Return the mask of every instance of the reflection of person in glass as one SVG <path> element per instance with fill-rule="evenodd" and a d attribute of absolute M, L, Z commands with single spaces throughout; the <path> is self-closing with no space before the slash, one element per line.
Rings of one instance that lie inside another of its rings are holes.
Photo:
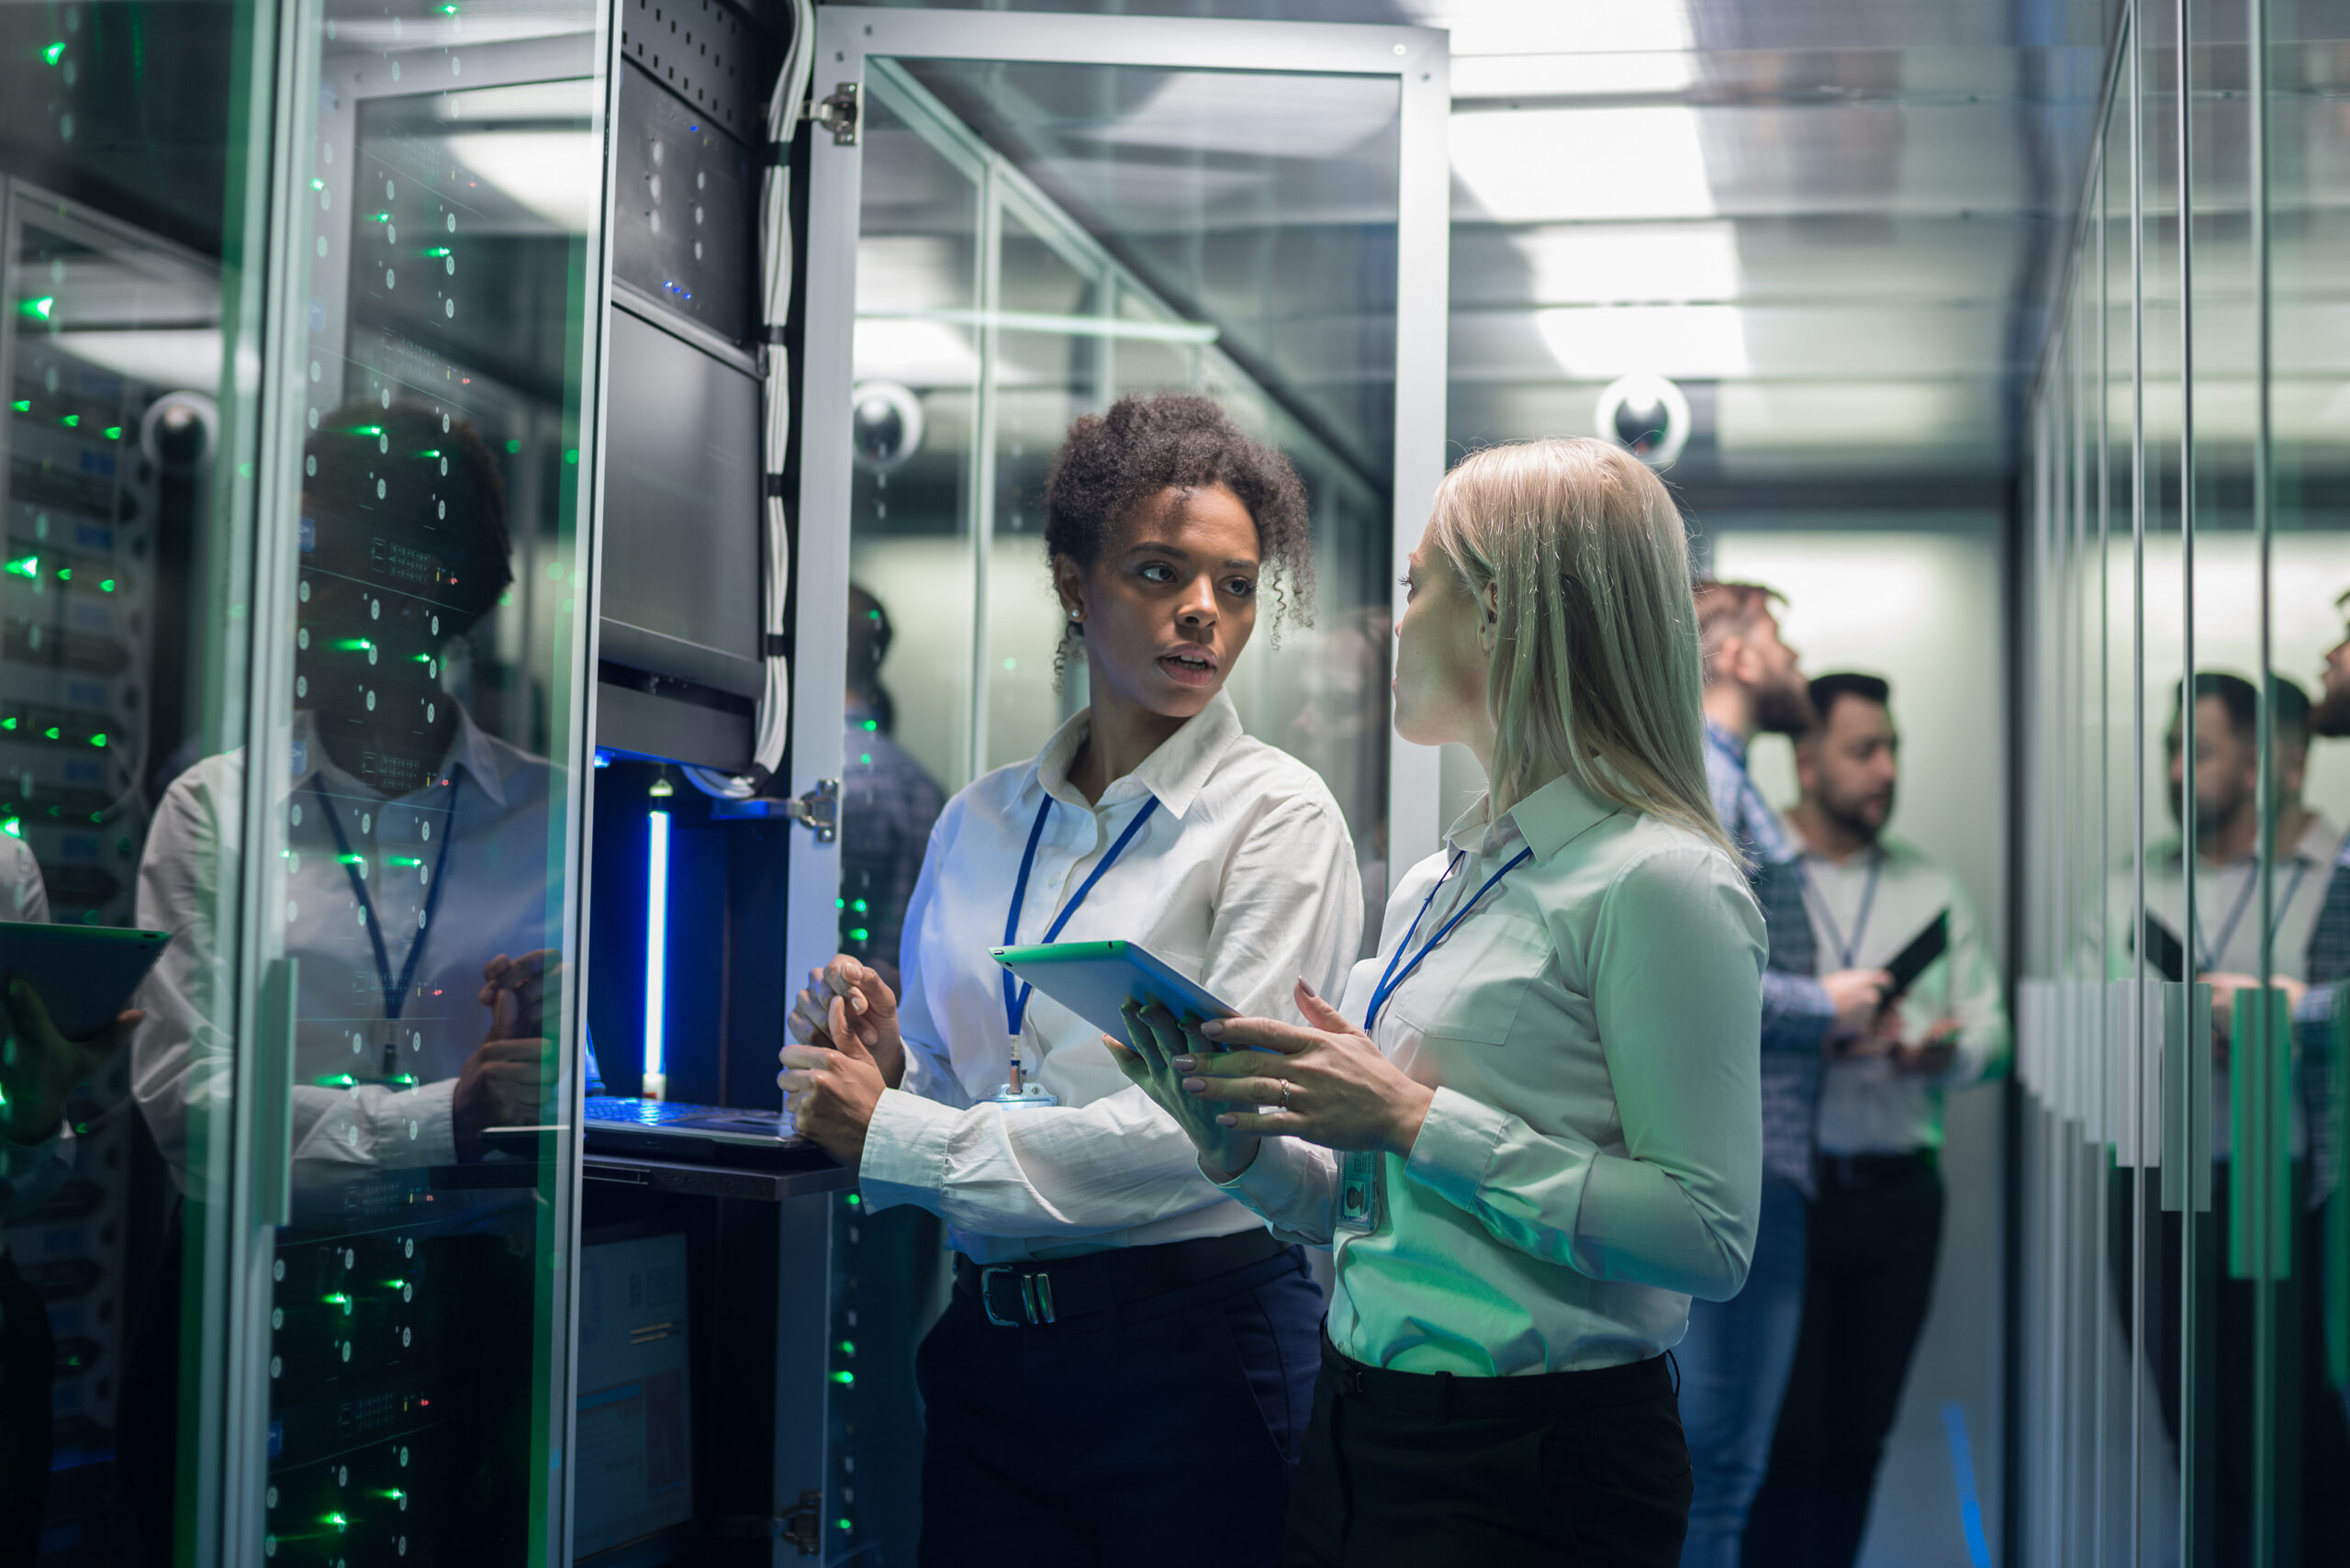
<path fill-rule="evenodd" d="M 487 448 L 467 422 L 406 404 L 389 409 L 347 407 L 324 420 L 306 452 L 291 788 L 286 798 L 285 948 L 299 963 L 294 1130 L 297 1184 L 339 1170 L 431 1165 L 476 1156 L 484 1126 L 533 1123 L 554 1066 L 545 1040 L 549 765 L 479 730 L 439 679 L 450 645 L 496 607 L 511 579 L 502 482 Z M 141 996 L 151 1016 L 135 1042 L 134 1085 L 165 1153 L 178 1160 L 187 1134 L 184 1103 L 228 1068 L 216 1017 L 212 884 L 240 835 L 242 756 L 207 758 L 173 783 L 158 810 L 140 873 L 140 922 L 176 935 Z"/>
<path fill-rule="evenodd" d="M 989 947 L 1048 940 L 1128 939 L 1244 1011 L 1281 1011 L 1299 975 L 1333 986 L 1356 951 L 1361 904 L 1352 849 L 1337 802 L 1309 768 L 1243 731 L 1225 686 L 1259 621 L 1260 577 L 1302 597 L 1309 537 L 1303 489 L 1287 459 L 1248 440 L 1204 398 L 1127 398 L 1075 424 L 1048 486 L 1046 536 L 1070 651 L 1084 657 L 1092 703 L 1057 732 L 1035 760 L 991 772 L 954 797 L 932 834 L 901 946 L 902 1000 L 867 964 L 839 957 L 797 999 L 781 1078 L 800 1129 L 859 1171 L 868 1210 L 913 1204 L 944 1216 L 957 1254 L 955 1294 L 917 1363 L 926 1406 L 921 1561 L 1123 1564 L 1272 1562 L 1312 1382 L 1321 1300 L 1300 1254 L 1201 1175 L 1190 1138 L 1099 1049 L 1099 1032 L 1044 994 L 1009 987 Z M 1201 1507 L 1197 1465 L 1238 1467 L 1263 1479 L 1234 1507 Z"/>
<path fill-rule="evenodd" d="M 2237 1012 L 2261 991 L 2259 686 L 2237 675 L 2200 671 L 2194 677 L 2194 917 L 2188 919 L 2183 834 L 2147 847 L 2144 935 L 2176 956 L 2187 977 L 2210 984 L 2212 998 L 2211 1154 L 2212 1248 L 2218 1276 L 2210 1316 L 2216 1360 L 2215 1514 L 2221 1542 L 2246 1541 L 2255 1501 L 2255 1284 L 2232 1273 L 2231 1193 L 2249 1155 L 2234 1148 L 2232 1059 Z M 2332 1118 L 2310 1114 L 2331 1102 L 2330 999 L 2307 961 L 2322 948 L 2322 887 L 2342 843 L 2342 829 L 2302 802 L 2311 708 L 2300 686 L 2273 673 L 2266 682 L 2273 737 L 2270 804 L 2275 828 L 2268 981 L 2297 1016 L 2317 1018 L 2318 1027 L 2300 1029 L 2287 1140 L 2293 1230 L 2291 1286 L 2276 1296 L 2282 1335 L 2277 1365 L 2295 1369 L 2277 1387 L 2279 1428 L 2300 1471 L 2300 1562 L 2337 1562 L 2350 1521 L 2350 1426 L 2330 1381 L 2321 1290 L 2326 1245 L 2321 1204 L 2338 1176 Z M 2180 1327 L 2176 1312 L 2159 1313 L 2152 1359 L 2164 1422 L 2175 1439 L 2180 1429 Z M 2176 698 L 2167 737 L 2173 819 L 2183 823 L 2189 768 Z M 2184 1238 L 2176 1213 L 2160 1213 L 2159 1279 L 2179 1279 Z"/>
<path fill-rule="evenodd" d="M 899 987 L 898 958 L 906 911 L 912 896 L 931 830 L 945 806 L 945 794 L 920 764 L 895 738 L 895 704 L 878 675 L 893 636 L 885 607 L 866 589 L 852 585 L 849 599 L 841 834 L 841 952 L 870 965 L 893 991 Z"/>

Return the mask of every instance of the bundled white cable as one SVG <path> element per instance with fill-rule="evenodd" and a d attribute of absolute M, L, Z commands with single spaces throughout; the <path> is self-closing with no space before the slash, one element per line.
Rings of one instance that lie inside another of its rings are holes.
<path fill-rule="evenodd" d="M 760 216 L 761 315 L 760 359 L 764 376 L 763 511 L 765 529 L 764 691 L 757 707 L 752 776 L 739 777 L 699 767 L 684 770 L 697 788 L 722 798 L 748 799 L 758 792 L 761 779 L 780 768 L 789 732 L 789 665 L 779 650 L 790 568 L 785 500 L 767 482 L 782 471 L 790 424 L 790 364 L 778 334 L 787 318 L 793 280 L 794 253 L 787 150 L 796 132 L 813 72 L 813 0 L 791 0 L 791 33 L 787 55 L 767 108 L 768 161 L 762 185 Z"/>

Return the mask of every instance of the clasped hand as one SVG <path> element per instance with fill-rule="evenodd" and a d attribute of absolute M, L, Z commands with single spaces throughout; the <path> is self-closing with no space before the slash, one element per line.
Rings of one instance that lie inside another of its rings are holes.
<path fill-rule="evenodd" d="M 787 1025 L 794 1042 L 780 1050 L 778 1081 L 800 1131 L 853 1170 L 859 1166 L 867 1131 L 883 1091 L 902 1076 L 904 1056 L 894 992 L 876 969 L 843 954 L 822 969 L 811 972 L 809 987 L 799 992 Z"/>
<path fill-rule="evenodd" d="M 1287 1136 L 1341 1151 L 1369 1150 L 1408 1155 L 1434 1094 L 1390 1061 L 1374 1043 L 1301 980 L 1294 994 L 1307 1027 L 1260 1018 L 1234 1018 L 1186 1028 L 1162 1006 L 1125 1010 L 1130 1045 L 1102 1036 L 1123 1072 L 1171 1114 L 1200 1148 L 1204 1173 L 1222 1182 L 1248 1169 L 1262 1136 Z"/>

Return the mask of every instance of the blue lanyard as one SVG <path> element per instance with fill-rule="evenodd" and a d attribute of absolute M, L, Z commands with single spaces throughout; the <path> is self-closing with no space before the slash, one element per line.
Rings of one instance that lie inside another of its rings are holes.
<path fill-rule="evenodd" d="M 1102 876 L 1110 869 L 1156 811 L 1158 801 L 1152 796 L 1145 803 L 1045 932 L 1043 943 L 1053 943 Z M 1004 946 L 1016 945 L 1019 921 L 1039 841 L 1054 801 L 1047 793 L 1040 805 L 1025 847 L 1007 917 Z M 1009 1034 L 1015 1041 L 1022 1035 L 1025 1005 L 1034 987 L 1024 982 L 1017 984 L 1010 969 L 1001 970 Z"/>
<path fill-rule="evenodd" d="M 1857 955 L 1868 924 L 1885 858 L 1884 853 L 1880 850 L 1874 854 L 1850 940 L 1846 941 L 1824 896 L 1807 876 L 1804 879 L 1803 890 L 1810 895 L 1839 951 L 1841 969 L 1850 970 L 1856 967 Z"/>
<path fill-rule="evenodd" d="M 397 984 L 393 979 L 386 939 L 375 910 L 335 807 L 313 776 L 309 786 L 325 815 L 351 884 L 362 909 L 375 957 L 386 1022 L 399 1021 L 425 947 L 432 917 L 445 882 L 443 873 L 453 834 L 457 776 L 453 771 L 449 778 L 450 794 L 442 842 L 427 892 L 420 924 Z"/>
<path fill-rule="evenodd" d="M 1533 857 L 1531 847 L 1523 849 L 1488 879 L 1405 963 L 1404 956 L 1434 899 L 1465 858 L 1465 851 L 1457 851 L 1442 878 L 1432 887 L 1372 995 L 1364 1025 L 1366 1035 L 1372 1031 L 1386 1001 L 1418 966 L 1431 949 L 1440 943 L 1508 873 Z"/>

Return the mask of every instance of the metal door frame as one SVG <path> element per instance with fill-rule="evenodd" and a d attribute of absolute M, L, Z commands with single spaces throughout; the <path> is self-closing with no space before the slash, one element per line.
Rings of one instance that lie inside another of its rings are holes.
<path fill-rule="evenodd" d="M 1400 579 L 1444 469 L 1449 184 L 1446 128 L 1449 110 L 1449 36 L 1439 29 L 1389 26 L 819 6 L 812 95 L 821 97 L 849 83 L 862 95 L 868 58 L 961 60 L 1393 78 L 1399 86 L 1398 236 L 1392 561 Z M 811 142 L 804 341 L 800 365 L 801 453 L 796 559 L 798 605 L 789 791 L 801 796 L 842 777 L 856 254 L 861 212 L 862 150 L 818 127 Z M 811 836 L 795 839 L 789 868 L 786 975 L 822 966 L 834 952 L 839 846 Z M 1439 842 L 1438 749 L 1393 742 L 1388 754 L 1388 866 L 1400 870 L 1434 853 Z M 1391 589 L 1393 614 L 1401 621 L 1403 590 Z"/>

